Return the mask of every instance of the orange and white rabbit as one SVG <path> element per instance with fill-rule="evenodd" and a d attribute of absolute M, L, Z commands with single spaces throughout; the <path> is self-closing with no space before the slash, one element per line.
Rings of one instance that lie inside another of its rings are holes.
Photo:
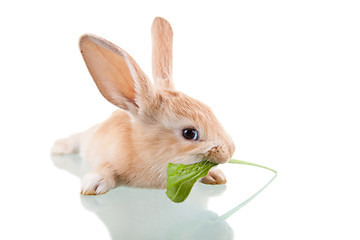
<path fill-rule="evenodd" d="M 205 157 L 216 163 L 226 163 L 234 153 L 235 146 L 231 138 L 225 131 L 214 115 L 210 108 L 201 102 L 175 90 L 172 78 L 172 50 L 173 34 L 171 26 L 165 19 L 158 17 L 153 20 L 152 29 L 153 52 L 152 56 L 153 84 L 130 55 L 119 47 L 97 36 L 88 34 L 82 36 L 79 43 L 80 49 L 88 69 L 102 95 L 110 102 L 119 108 L 105 121 L 84 132 L 72 135 L 67 138 L 56 141 L 52 149 L 52 154 L 72 154 L 79 153 L 87 162 L 92 170 L 82 178 L 81 193 L 87 195 L 102 194 L 122 184 L 138 187 L 153 188 L 166 188 L 167 170 L 168 162 L 190 164 L 201 161 Z M 226 182 L 224 174 L 218 168 L 214 168 L 201 181 L 208 184 L 222 184 Z"/>

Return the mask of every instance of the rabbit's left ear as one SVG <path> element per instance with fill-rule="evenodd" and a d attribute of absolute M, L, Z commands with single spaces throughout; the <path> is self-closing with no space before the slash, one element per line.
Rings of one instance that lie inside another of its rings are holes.
<path fill-rule="evenodd" d="M 124 50 L 109 42 L 108 41 L 93 35 L 86 34 L 81 37 L 79 43 L 80 49 L 88 69 L 99 90 L 107 100 L 117 106 L 134 114 L 138 112 L 139 108 L 143 107 L 150 102 L 154 95 L 154 93 L 152 85 L 148 78 L 129 54 L 127 54 Z"/>

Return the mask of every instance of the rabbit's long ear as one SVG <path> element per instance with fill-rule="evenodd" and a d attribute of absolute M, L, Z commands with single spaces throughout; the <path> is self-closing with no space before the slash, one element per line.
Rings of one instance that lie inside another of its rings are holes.
<path fill-rule="evenodd" d="M 173 32 L 170 23 L 166 20 L 160 17 L 156 17 L 153 22 L 152 27 L 152 67 L 154 82 L 157 86 L 163 89 L 174 89 L 174 85 L 172 79 L 172 61 L 173 55 L 172 51 L 173 43 Z"/>
<path fill-rule="evenodd" d="M 79 46 L 87 67 L 99 90 L 106 99 L 115 105 L 123 109 L 136 113 L 140 107 L 150 101 L 154 97 L 154 92 L 151 83 L 148 78 L 133 59 L 125 51 L 108 41 L 93 35 L 85 34 L 80 39 Z"/>

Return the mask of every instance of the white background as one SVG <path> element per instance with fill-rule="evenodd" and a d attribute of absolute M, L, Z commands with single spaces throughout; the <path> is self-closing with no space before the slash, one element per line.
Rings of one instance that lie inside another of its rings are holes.
<path fill-rule="evenodd" d="M 360 135 L 360 9 L 358 1 L 322 1 L 318 0 L 288 1 L 117 1 L 0 1 L 0 97 L 1 115 L 0 136 L 1 146 L 0 175 L 1 185 L 0 202 L 1 239 L 109 239 L 106 228 L 94 214 L 85 210 L 79 202 L 79 179 L 55 167 L 50 158 L 49 151 L 53 140 L 84 129 L 105 119 L 114 109 L 100 94 L 92 81 L 79 52 L 77 42 L 81 34 L 91 32 L 112 41 L 130 53 L 147 74 L 151 76 L 151 52 L 150 27 L 154 16 L 163 16 L 171 22 L 174 32 L 174 77 L 178 89 L 205 102 L 211 107 L 235 141 L 237 148 L 234 157 L 266 165 L 279 171 L 279 176 L 264 192 L 228 220 L 236 239 L 359 239 L 360 207 L 359 187 Z"/>

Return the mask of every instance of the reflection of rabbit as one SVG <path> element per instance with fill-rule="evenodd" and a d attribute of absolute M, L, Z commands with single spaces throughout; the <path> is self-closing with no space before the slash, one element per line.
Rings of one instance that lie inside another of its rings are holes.
<path fill-rule="evenodd" d="M 233 154 L 235 148 L 232 140 L 220 124 L 209 107 L 197 100 L 175 90 L 172 80 L 172 45 L 173 33 L 170 25 L 165 19 L 157 17 L 154 21 L 152 27 L 153 49 L 153 68 L 154 86 L 130 55 L 115 45 L 103 39 L 93 35 L 83 35 L 80 40 L 80 49 L 89 71 L 102 95 L 109 101 L 121 109 L 116 111 L 104 122 L 82 133 L 73 135 L 68 138 L 56 141 L 52 149 L 53 154 L 79 153 L 84 157 L 91 167 L 91 172 L 84 176 L 82 183 L 82 193 L 87 195 L 104 193 L 122 183 L 132 186 L 152 188 L 166 188 L 166 170 L 168 162 L 191 164 L 199 161 L 205 157 L 217 163 L 226 163 Z M 226 182 L 225 177 L 219 169 L 213 169 L 202 181 L 209 184 L 221 184 Z"/>
<path fill-rule="evenodd" d="M 176 204 L 170 201 L 166 196 L 164 190 L 131 188 L 125 187 L 118 188 L 105 195 L 97 196 L 82 196 L 81 201 L 84 207 L 90 211 L 94 212 L 104 223 L 108 229 L 112 239 L 128 239 L 137 240 L 152 239 L 156 240 L 165 239 L 183 239 L 190 240 L 194 239 L 199 240 L 203 239 L 212 240 L 229 240 L 233 239 L 233 231 L 226 221 L 215 213 L 206 209 L 207 207 L 208 197 L 220 194 L 225 190 L 226 185 L 216 186 L 208 186 L 201 184 L 196 184 L 192 192 L 187 201 L 181 204 Z M 84 172 L 83 163 L 81 159 L 72 155 L 65 156 L 52 156 L 55 165 L 68 171 L 77 176 L 81 176 Z"/>
<path fill-rule="evenodd" d="M 82 203 L 89 211 L 94 211 L 107 227 L 113 239 L 184 239 L 188 240 L 193 239 L 232 239 L 233 232 L 230 226 L 215 213 L 206 209 L 206 197 L 196 189 L 186 203 L 180 204 L 175 204 L 166 198 L 163 190 L 121 187 L 103 196 L 86 197 L 82 197 Z M 205 185 L 196 185 L 200 187 Z"/>

